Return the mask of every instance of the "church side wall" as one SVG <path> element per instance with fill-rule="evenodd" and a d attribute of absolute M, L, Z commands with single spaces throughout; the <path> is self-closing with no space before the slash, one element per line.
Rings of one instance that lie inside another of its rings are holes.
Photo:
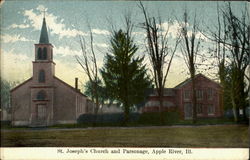
<path fill-rule="evenodd" d="M 78 93 L 77 95 L 76 106 L 77 104 L 76 111 L 76 118 L 77 118 L 82 114 L 86 114 L 87 112 L 86 113 L 87 103 L 87 98 Z"/>
<path fill-rule="evenodd" d="M 30 89 L 31 81 L 29 81 L 27 82 L 21 85 L 21 86 L 15 89 L 11 92 L 11 97 L 12 115 L 12 124 L 16 126 L 25 126 L 29 124 L 30 114 Z"/>
<path fill-rule="evenodd" d="M 56 79 L 54 79 L 55 90 L 54 99 L 54 106 L 53 110 L 54 114 L 53 115 L 54 123 L 57 124 L 62 123 L 60 124 L 72 123 L 76 123 L 76 92 L 58 80 Z"/>

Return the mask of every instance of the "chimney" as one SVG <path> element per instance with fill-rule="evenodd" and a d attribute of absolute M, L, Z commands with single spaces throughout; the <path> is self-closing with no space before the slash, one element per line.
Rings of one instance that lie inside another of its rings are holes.
<path fill-rule="evenodd" d="M 75 89 L 78 90 L 78 78 L 75 78 Z"/>

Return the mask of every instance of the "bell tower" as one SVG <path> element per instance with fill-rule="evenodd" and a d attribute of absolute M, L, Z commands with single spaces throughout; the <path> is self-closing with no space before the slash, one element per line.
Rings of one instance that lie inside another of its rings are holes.
<path fill-rule="evenodd" d="M 55 64 L 53 61 L 53 45 L 49 43 L 49 39 L 47 29 L 45 17 L 44 16 L 43 21 L 40 36 L 39 43 L 37 44 L 35 44 L 35 61 L 33 61 L 33 74 L 34 82 L 38 84 L 51 84 L 53 77 L 55 74 Z"/>
<path fill-rule="evenodd" d="M 33 62 L 33 69 L 32 86 L 30 87 L 31 91 L 31 106 L 30 110 L 31 114 L 30 119 L 30 125 L 33 126 L 45 126 L 51 124 L 53 121 L 53 115 L 54 93 L 54 88 L 55 64 L 53 61 L 53 46 L 51 43 L 50 45 L 47 29 L 45 17 L 43 19 L 42 25 L 39 42 L 38 44 L 35 44 L 35 59 Z"/>

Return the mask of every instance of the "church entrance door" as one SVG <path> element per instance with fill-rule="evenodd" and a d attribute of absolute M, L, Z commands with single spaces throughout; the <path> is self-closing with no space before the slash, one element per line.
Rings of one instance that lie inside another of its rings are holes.
<path fill-rule="evenodd" d="M 43 123 L 47 122 L 46 121 L 46 105 L 44 104 L 38 104 L 37 107 L 37 118 L 38 122 Z"/>

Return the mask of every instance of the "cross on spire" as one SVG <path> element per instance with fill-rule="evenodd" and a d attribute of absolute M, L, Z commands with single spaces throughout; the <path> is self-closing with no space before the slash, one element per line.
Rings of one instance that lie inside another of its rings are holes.
<path fill-rule="evenodd" d="M 43 18 L 45 18 L 46 9 L 45 11 L 45 9 L 42 11 L 44 16 Z"/>
<path fill-rule="evenodd" d="M 42 11 L 44 14 L 43 22 L 41 30 L 40 38 L 39 42 L 41 45 L 41 43 L 45 44 L 49 44 L 49 40 L 48 35 L 46 24 L 45 15 L 45 11 L 46 10 Z"/>

